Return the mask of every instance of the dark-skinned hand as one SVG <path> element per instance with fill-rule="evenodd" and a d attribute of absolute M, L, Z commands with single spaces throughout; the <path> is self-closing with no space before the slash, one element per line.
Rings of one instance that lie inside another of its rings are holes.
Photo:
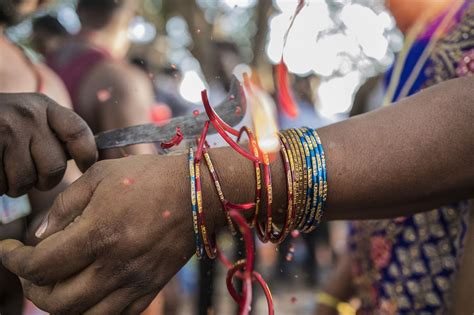
<path fill-rule="evenodd" d="M 17 197 L 26 193 L 34 187 L 40 190 L 48 190 L 56 186 L 61 180 L 67 167 L 67 156 L 64 147 L 83 172 L 97 160 L 97 152 L 93 134 L 85 122 L 74 112 L 58 105 L 51 99 L 41 94 L 31 93 L 0 93 L 0 154 L 0 195 L 6 194 L 13 197 Z"/>
<path fill-rule="evenodd" d="M 190 199 L 189 177 L 187 170 L 187 157 L 134 156 L 118 160 L 103 161 L 96 164 L 57 198 L 38 234 L 44 240 L 35 247 L 28 247 L 17 241 L 11 240 L 0 242 L 0 255 L 3 265 L 21 278 L 25 295 L 40 308 L 53 314 L 137 314 L 144 310 L 166 283 L 172 278 L 194 253 L 194 238 Z M 214 229 L 215 215 L 208 213 L 208 227 L 211 233 Z"/>

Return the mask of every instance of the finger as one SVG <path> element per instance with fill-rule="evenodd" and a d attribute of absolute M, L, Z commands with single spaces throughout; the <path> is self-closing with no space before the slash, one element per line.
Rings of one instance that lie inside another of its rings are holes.
<path fill-rule="evenodd" d="M 123 288 L 113 292 L 109 295 L 103 300 L 94 306 L 84 313 L 84 315 L 92 315 L 115 314 L 121 314 L 128 305 L 133 301 L 140 297 L 141 295 L 136 288 Z"/>
<path fill-rule="evenodd" d="M 35 234 L 36 237 L 43 239 L 66 228 L 74 219 L 81 215 L 91 200 L 93 193 L 101 179 L 99 172 L 92 172 L 92 174 L 87 174 L 81 177 L 64 191 L 58 195 L 48 213 L 40 225 Z"/>
<path fill-rule="evenodd" d="M 119 238 L 119 232 L 111 230 L 106 224 L 100 225 L 96 224 L 97 220 L 93 218 L 78 217 L 75 223 L 66 229 L 52 235 L 40 243 L 35 247 L 24 246 L 10 241 L 0 242 L 0 257 L 3 265 L 12 272 L 38 285 L 48 285 L 68 278 L 84 269 L 89 265 L 108 248 L 116 244 Z"/>
<path fill-rule="evenodd" d="M 4 147 L 0 147 L 0 196 L 1 196 L 7 193 L 8 186 L 6 174 L 4 171 L 4 153 L 5 149 Z"/>
<path fill-rule="evenodd" d="M 80 170 L 84 172 L 97 161 L 98 153 L 94 137 L 90 129 L 84 121 L 76 114 L 72 111 L 55 104 L 49 104 L 47 113 L 49 125 L 57 135 L 60 140 L 66 144 L 68 151 L 77 164 Z"/>
<path fill-rule="evenodd" d="M 14 144 L 9 144 L 6 148 L 4 154 L 4 169 L 7 175 L 8 187 L 7 194 L 12 197 L 18 197 L 26 193 L 35 186 L 37 181 L 36 170 L 29 150 L 30 144 L 23 141 L 29 141 L 29 139 L 22 139 L 22 141 Z"/>
<path fill-rule="evenodd" d="M 39 135 L 33 138 L 31 145 L 31 153 L 37 173 L 38 179 L 36 186 L 38 189 L 43 191 L 52 189 L 54 187 L 59 184 L 64 175 L 67 166 L 66 157 L 61 144 L 51 131 L 47 130 L 47 135 Z"/>
<path fill-rule="evenodd" d="M 121 314 L 124 315 L 136 315 L 142 313 L 153 301 L 157 295 L 157 291 L 152 293 L 144 296 L 140 298 L 128 306 Z"/>
<path fill-rule="evenodd" d="M 94 305 L 99 305 L 109 297 L 123 290 L 119 288 L 121 284 L 121 279 L 112 276 L 113 270 L 107 272 L 97 264 L 92 264 L 80 273 L 62 282 L 49 286 L 38 286 L 28 280 L 22 279 L 22 283 L 25 295 L 29 299 L 40 308 L 53 314 L 82 314 L 87 310 L 94 307 Z M 128 301 L 133 300 L 129 295 L 133 293 L 129 290 L 128 295 L 120 294 L 121 298 Z M 101 313 L 104 314 L 117 314 L 121 311 L 114 313 Z M 118 299 L 114 299 L 115 302 L 119 303 Z M 126 307 L 126 303 L 122 308 Z"/>

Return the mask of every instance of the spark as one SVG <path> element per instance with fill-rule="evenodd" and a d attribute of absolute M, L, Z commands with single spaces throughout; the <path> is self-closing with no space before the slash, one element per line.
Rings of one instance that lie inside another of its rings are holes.
<path fill-rule="evenodd" d="M 298 238 L 296 237 L 300 236 L 300 232 L 298 230 L 294 230 L 291 232 L 291 236 L 294 238 Z"/>
<path fill-rule="evenodd" d="M 111 98 L 111 94 L 109 90 L 107 89 L 102 89 L 97 92 L 97 99 L 101 102 L 106 102 Z"/>
<path fill-rule="evenodd" d="M 122 182 L 123 185 L 125 186 L 129 186 L 133 184 L 134 184 L 135 181 L 132 179 L 128 178 L 124 178 Z"/>

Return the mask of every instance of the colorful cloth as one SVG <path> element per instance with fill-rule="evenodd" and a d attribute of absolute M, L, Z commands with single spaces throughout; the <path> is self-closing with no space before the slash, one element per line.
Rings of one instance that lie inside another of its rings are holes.
<path fill-rule="evenodd" d="M 355 261 L 353 267 L 355 284 L 362 303 L 361 314 L 446 314 L 451 299 L 454 277 L 459 267 L 468 222 L 469 210 L 467 201 L 461 203 L 408 217 L 391 220 L 363 221 L 351 222 L 350 248 Z M 456 18 L 457 22 L 443 38 L 439 40 L 410 92 L 411 95 L 423 88 L 460 76 L 473 75 L 474 71 L 474 1 L 466 1 Z M 411 48 L 395 97 L 396 97 L 427 43 L 429 38 L 423 37 Z"/>

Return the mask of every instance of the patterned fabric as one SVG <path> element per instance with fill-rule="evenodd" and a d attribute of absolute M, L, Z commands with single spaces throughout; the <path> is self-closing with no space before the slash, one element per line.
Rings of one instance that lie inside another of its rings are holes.
<path fill-rule="evenodd" d="M 449 304 L 452 285 L 460 262 L 469 215 L 468 202 L 463 202 L 458 204 L 409 217 L 392 220 L 362 221 L 351 223 L 350 247 L 354 258 L 354 278 L 358 294 L 362 301 L 361 314 L 446 314 Z M 439 41 L 410 93 L 415 93 L 420 89 L 460 76 L 470 75 L 474 74 L 474 1 L 467 1 L 459 13 L 459 22 Z M 415 63 L 428 39 L 422 38 L 411 51 L 401 78 L 401 86 Z"/>

